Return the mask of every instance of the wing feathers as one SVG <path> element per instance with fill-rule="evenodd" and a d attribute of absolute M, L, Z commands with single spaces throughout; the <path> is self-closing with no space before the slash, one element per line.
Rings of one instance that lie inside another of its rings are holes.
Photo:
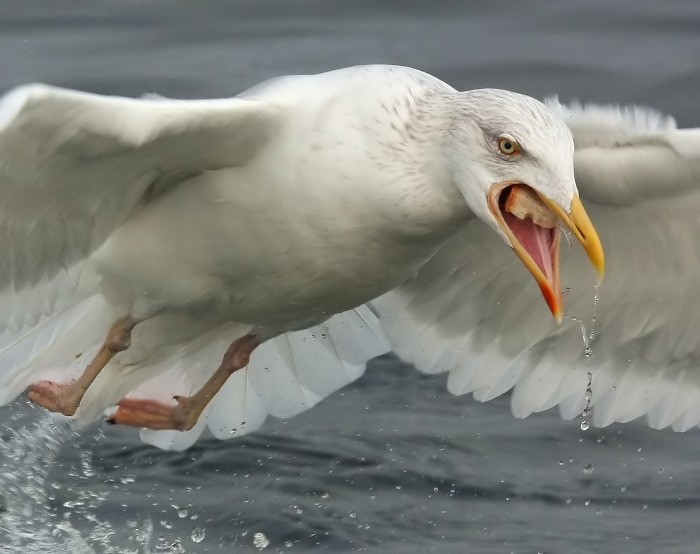
<path fill-rule="evenodd" d="M 165 181 L 171 185 L 179 182 L 170 175 L 243 164 L 264 143 L 274 123 L 277 111 L 259 101 L 240 99 L 189 101 L 136 99 L 100 96 L 42 85 L 29 85 L 11 91 L 0 100 L 0 195 L 4 199 L 0 208 L 0 257 L 4 261 L 0 277 L 0 289 L 34 287 L 44 278 L 81 261 L 100 245 L 114 228 L 120 224 L 146 199 L 151 188 Z M 23 314 L 17 305 L 12 304 L 10 312 L 21 321 Z M 8 311 L 1 301 L 0 312 Z"/>
<path fill-rule="evenodd" d="M 558 112 L 571 128 L 576 146 L 575 161 L 576 180 L 582 197 L 594 202 L 622 206 L 629 206 L 645 201 L 686 192 L 697 187 L 700 180 L 700 129 L 677 129 L 674 119 L 651 109 L 634 106 L 625 108 L 610 106 L 565 106 L 551 99 L 548 104 Z"/>
<path fill-rule="evenodd" d="M 519 418 L 558 405 L 563 418 L 579 416 L 586 403 L 587 372 L 592 374 L 593 421 L 597 426 L 647 415 L 650 426 L 684 429 L 700 424 L 700 332 L 700 227 L 700 129 L 677 130 L 673 119 L 650 110 L 557 106 L 572 129 L 576 143 L 575 168 L 580 194 L 605 246 L 608 267 L 605 281 L 595 293 L 593 275 L 585 258 L 575 244 L 562 260 L 562 280 L 566 290 L 565 304 L 567 317 L 561 326 L 554 325 L 529 274 L 487 226 L 474 221 L 460 235 L 446 244 L 409 282 L 374 302 L 397 353 L 426 372 L 449 371 L 448 390 L 458 395 L 473 392 L 476 399 L 486 401 L 513 388 L 512 409 Z M 595 315 L 595 338 L 590 342 L 594 357 L 587 359 L 580 323 L 585 322 L 587 335 Z"/>

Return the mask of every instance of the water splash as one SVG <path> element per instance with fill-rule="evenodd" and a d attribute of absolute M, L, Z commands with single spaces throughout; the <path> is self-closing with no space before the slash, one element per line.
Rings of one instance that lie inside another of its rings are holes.
<path fill-rule="evenodd" d="M 68 424 L 51 414 L 45 413 L 33 422 L 26 424 L 26 413 L 17 412 L 10 415 L 3 425 L 0 452 L 2 459 L 2 471 L 0 475 L 0 489 L 2 496 L 2 513 L 0 517 L 0 541 L 9 552 L 38 553 L 58 552 L 56 544 L 61 544 L 61 551 L 79 554 L 93 552 L 76 530 L 64 522 L 55 525 L 50 503 L 50 493 L 46 485 L 49 472 L 63 444 L 73 438 L 74 433 Z"/>
<path fill-rule="evenodd" d="M 97 553 L 114 554 L 148 554 L 153 538 L 153 525 L 149 522 L 133 522 L 125 539 L 123 530 L 116 530 L 110 523 L 99 519 L 97 510 L 106 500 L 108 493 L 98 486 L 84 486 L 100 479 L 93 467 L 91 449 L 78 449 L 75 453 L 77 459 L 71 467 L 59 467 L 73 480 L 78 480 L 80 484 L 76 487 L 61 485 L 51 477 L 61 450 L 68 445 L 75 445 L 80 437 L 65 418 L 29 407 L 22 408 L 15 405 L 3 413 L 3 423 L 0 429 L 0 538 L 3 554 L 50 554 L 54 553 L 89 554 Z"/>

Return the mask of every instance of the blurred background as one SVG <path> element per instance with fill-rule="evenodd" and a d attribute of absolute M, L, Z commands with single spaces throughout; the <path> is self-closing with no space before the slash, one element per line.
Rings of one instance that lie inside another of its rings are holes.
<path fill-rule="evenodd" d="M 204 440 L 185 453 L 164 453 L 140 444 L 137 432 L 103 425 L 79 431 L 27 404 L 24 397 L 0 411 L 0 552 L 283 552 L 332 551 L 484 553 L 582 552 L 700 552 L 700 444 L 697 430 L 682 434 L 647 429 L 643 422 L 581 432 L 580 421 L 562 421 L 554 411 L 519 420 L 512 418 L 506 396 L 482 405 L 468 397 L 454 398 L 445 391 L 444 378 L 423 376 L 388 355 L 371 363 L 363 379 L 291 421 L 270 420 L 259 432 L 231 442 Z M 541 97 L 557 94 L 563 101 L 646 104 L 676 116 L 680 126 L 700 126 L 700 4 L 696 1 L 621 0 L 496 2 L 262 0 L 216 1 L 135 0 L 38 2 L 4 1 L 0 5 L 0 92 L 27 82 L 38 81 L 107 94 L 137 96 L 149 91 L 178 98 L 229 97 L 265 79 L 283 74 L 312 73 L 355 64 L 384 63 L 407 65 L 427 71 L 459 88 L 501 87 Z"/>

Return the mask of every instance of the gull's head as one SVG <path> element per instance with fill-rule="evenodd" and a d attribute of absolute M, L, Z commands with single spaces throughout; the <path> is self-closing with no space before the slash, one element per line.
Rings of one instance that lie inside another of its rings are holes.
<path fill-rule="evenodd" d="M 448 152 L 454 182 L 472 211 L 492 228 L 515 252 L 535 278 L 551 311 L 559 322 L 563 316 L 558 256 L 561 223 L 566 225 L 581 243 L 601 279 L 604 271 L 604 255 L 598 236 L 579 199 L 574 176 L 574 145 L 571 133 L 563 121 L 545 105 L 530 97 L 507 91 L 492 89 L 481 89 L 456 94 L 447 132 L 448 138 Z"/>

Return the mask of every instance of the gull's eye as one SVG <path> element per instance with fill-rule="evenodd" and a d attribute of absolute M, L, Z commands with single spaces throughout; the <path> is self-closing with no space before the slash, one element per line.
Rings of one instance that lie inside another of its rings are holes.
<path fill-rule="evenodd" d="M 509 156 L 513 156 L 519 154 L 520 150 L 519 146 L 515 140 L 505 137 L 500 137 L 498 140 L 498 146 L 500 151 L 504 154 Z"/>

